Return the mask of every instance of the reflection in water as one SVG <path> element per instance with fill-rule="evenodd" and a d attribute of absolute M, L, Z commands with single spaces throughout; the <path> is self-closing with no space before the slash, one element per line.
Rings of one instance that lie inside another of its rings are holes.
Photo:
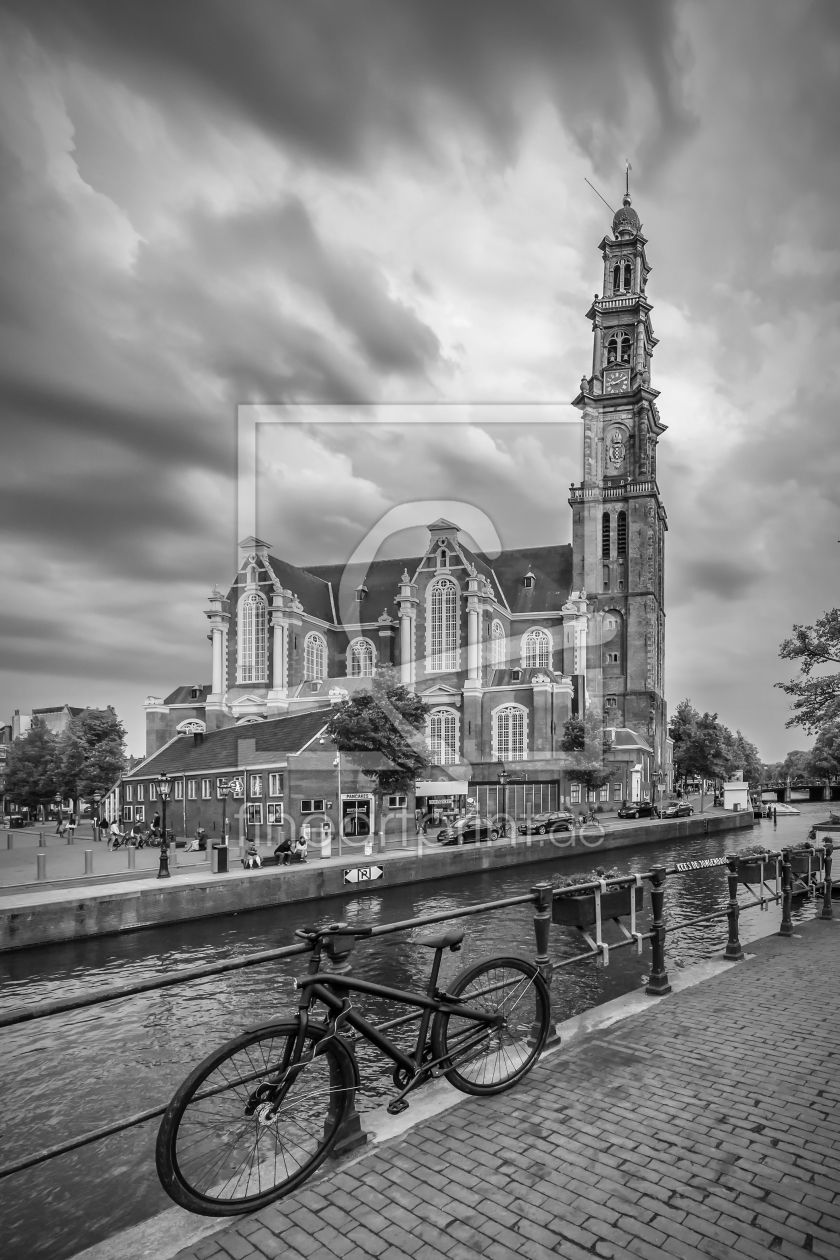
<path fill-rule="evenodd" d="M 1 1064 L 7 1160 L 168 1099 L 189 1069 L 219 1043 L 246 1027 L 295 1008 L 293 978 L 305 971 L 305 960 L 298 958 L 140 996 L 5 1032 Z M 761 841 L 774 849 L 805 836 L 811 820 L 826 817 L 826 805 L 803 806 L 802 815 L 761 823 L 752 831 L 604 854 L 593 851 L 545 864 L 454 879 L 313 904 L 274 908 L 125 935 L 47 947 L 4 957 L 5 982 L 2 1005 L 7 1008 L 290 943 L 295 928 L 329 917 L 379 924 L 513 895 L 554 874 L 586 872 L 605 863 L 623 873 L 724 853 Z M 171 1206 L 157 1182 L 152 1159 L 156 1125 L 150 1124 L 69 1154 L 6 1182 L 1 1220 L 7 1260 L 62 1260 L 96 1241 Z M 552 987 L 555 1019 L 561 1020 L 637 987 L 649 967 L 649 948 L 640 958 L 629 948 L 614 953 L 606 970 L 587 961 L 556 972 Z M 446 984 L 465 966 L 493 954 L 510 953 L 532 958 L 535 951 L 532 915 L 528 907 L 515 907 L 457 921 L 467 932 L 462 952 L 444 955 L 441 983 Z M 432 954 L 416 942 L 431 929 L 415 929 L 357 946 L 354 967 L 368 979 L 408 989 L 426 986 Z M 719 867 L 667 880 L 666 919 L 672 923 L 721 909 L 726 899 L 726 878 Z M 726 920 L 685 929 L 668 941 L 667 966 L 687 965 L 721 948 L 726 938 Z M 390 1067 L 363 1047 L 359 1058 L 365 1090 L 359 1109 L 377 1105 L 390 1090 Z M 576 930 L 553 927 L 550 951 L 556 960 L 581 952 L 583 943 Z M 744 941 L 778 923 L 778 909 L 766 915 L 752 910 L 742 919 Z M 812 917 L 813 902 L 795 903 L 794 918 Z M 365 1003 L 366 1014 L 387 1015 L 387 1003 Z M 604 938 L 621 939 L 609 924 Z"/>

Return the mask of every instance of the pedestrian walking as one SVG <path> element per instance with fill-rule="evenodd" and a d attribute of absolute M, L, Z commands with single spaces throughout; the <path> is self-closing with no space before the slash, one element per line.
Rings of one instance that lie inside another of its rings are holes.
<path fill-rule="evenodd" d="M 63 820 L 63 818 L 60 810 L 59 810 L 55 832 L 56 835 L 61 835 L 61 831 Z"/>
<path fill-rule="evenodd" d="M 62 818 L 60 821 L 57 831 L 58 836 L 63 839 L 66 835 L 68 830 L 68 823 L 66 819 Z"/>
<path fill-rule="evenodd" d="M 415 827 L 417 836 L 421 835 L 423 828 L 423 812 L 419 807 L 414 810 Z"/>

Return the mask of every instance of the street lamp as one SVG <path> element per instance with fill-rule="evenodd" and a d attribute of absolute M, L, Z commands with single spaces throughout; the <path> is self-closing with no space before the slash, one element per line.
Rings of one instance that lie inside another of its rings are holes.
<path fill-rule="evenodd" d="M 171 781 L 166 771 L 157 776 L 157 791 L 162 804 L 162 835 L 158 879 L 171 877 L 169 867 L 169 852 L 166 822 L 166 809 L 171 790 Z"/>
<path fill-rule="evenodd" d="M 228 844 L 227 831 L 227 820 L 226 816 L 227 802 L 228 798 L 233 794 L 233 785 L 231 780 L 217 785 L 218 795 L 221 797 L 223 805 L 223 822 L 221 842 L 223 846 Z"/>
<path fill-rule="evenodd" d="M 498 771 L 498 781 L 502 788 L 502 810 L 503 820 L 501 826 L 501 834 L 506 837 L 508 833 L 507 808 L 507 786 L 512 775 L 505 768 L 501 755 L 498 759 L 499 770 Z"/>

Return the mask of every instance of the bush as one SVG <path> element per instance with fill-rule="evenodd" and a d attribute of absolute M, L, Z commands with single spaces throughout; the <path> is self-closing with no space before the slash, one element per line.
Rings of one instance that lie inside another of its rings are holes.
<path fill-rule="evenodd" d="M 600 879 L 609 879 L 618 877 L 621 873 L 616 869 L 607 870 L 598 867 L 594 872 L 571 875 L 558 875 L 551 877 L 554 888 L 573 888 L 579 885 L 595 882 Z"/>

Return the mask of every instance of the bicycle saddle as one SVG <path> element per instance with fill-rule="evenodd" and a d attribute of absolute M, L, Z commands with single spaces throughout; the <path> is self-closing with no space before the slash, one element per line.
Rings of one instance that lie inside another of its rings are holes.
<path fill-rule="evenodd" d="M 418 939 L 415 943 L 427 947 L 435 949 L 442 949 L 448 947 L 453 950 L 458 948 L 463 940 L 465 935 L 465 930 L 450 930 L 437 936 L 429 937 Z"/>

